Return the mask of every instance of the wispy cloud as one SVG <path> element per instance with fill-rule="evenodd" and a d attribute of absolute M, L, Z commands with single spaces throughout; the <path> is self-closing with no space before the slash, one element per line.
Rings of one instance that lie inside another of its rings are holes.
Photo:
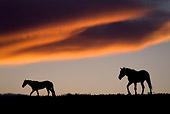
<path fill-rule="evenodd" d="M 14 3 L 5 1 L 0 4 L 1 10 L 0 16 L 3 17 L 0 21 L 1 26 L 0 27 L 0 64 L 21 64 L 41 61 L 74 59 L 88 57 L 98 56 L 138 50 L 150 45 L 164 41 L 170 38 L 170 16 L 168 11 L 161 9 L 158 2 L 153 4 L 138 0 L 137 1 L 129 0 L 105 0 L 107 1 L 99 0 L 59 0 L 55 1 L 51 0 L 46 1 L 34 0 L 26 1 L 14 0 Z"/>

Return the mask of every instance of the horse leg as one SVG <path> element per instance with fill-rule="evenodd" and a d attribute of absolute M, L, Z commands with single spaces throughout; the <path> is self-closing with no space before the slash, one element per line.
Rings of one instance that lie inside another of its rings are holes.
<path fill-rule="evenodd" d="M 143 82 L 141 82 L 142 89 L 142 93 L 141 94 L 143 95 L 145 87 Z"/>
<path fill-rule="evenodd" d="M 39 94 L 38 90 L 36 90 L 37 94 L 38 97 L 39 95 Z"/>
<path fill-rule="evenodd" d="M 50 89 L 46 88 L 47 89 L 48 97 L 50 92 L 49 90 Z"/>
<path fill-rule="evenodd" d="M 134 85 L 135 95 L 137 95 L 137 83 L 134 83 Z"/>
<path fill-rule="evenodd" d="M 56 96 L 55 93 L 53 86 L 50 90 L 52 94 L 52 96 Z"/>
<path fill-rule="evenodd" d="M 151 81 L 149 76 L 146 80 L 146 81 L 148 85 L 150 90 L 150 94 L 152 94 L 152 86 Z"/>
<path fill-rule="evenodd" d="M 133 83 L 129 82 L 127 85 L 127 90 L 129 95 L 131 95 L 129 88 L 129 86 Z"/>
<path fill-rule="evenodd" d="M 152 94 L 152 88 L 148 88 L 150 89 L 150 94 Z"/>
<path fill-rule="evenodd" d="M 30 94 L 31 97 L 32 93 L 36 90 L 32 90 Z"/>

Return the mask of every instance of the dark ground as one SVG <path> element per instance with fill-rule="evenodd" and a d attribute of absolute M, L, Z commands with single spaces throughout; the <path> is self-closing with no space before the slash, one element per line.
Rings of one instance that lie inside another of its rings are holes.
<path fill-rule="evenodd" d="M 123 95 L 119 94 L 101 95 L 94 95 L 74 94 L 65 94 L 67 95 L 55 96 L 57 97 L 39 96 L 41 97 L 36 96 L 32 96 L 16 95 L 0 95 L 0 100 L 1 110 L 3 106 L 4 107 L 18 107 L 18 109 L 22 108 L 26 109 L 30 109 L 28 111 L 31 109 L 34 109 L 42 111 L 47 108 L 49 111 L 54 110 L 65 112 L 70 112 L 70 113 L 82 111 L 87 113 L 96 111 L 99 112 L 112 112 L 116 110 L 130 113 L 131 112 L 135 112 L 137 111 L 139 113 L 151 111 L 161 111 L 161 113 L 170 109 L 170 94 L 163 94 L 143 95 Z"/>

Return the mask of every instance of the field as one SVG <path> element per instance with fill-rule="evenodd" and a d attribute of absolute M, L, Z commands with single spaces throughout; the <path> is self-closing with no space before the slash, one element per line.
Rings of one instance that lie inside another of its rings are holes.
<path fill-rule="evenodd" d="M 170 94 L 164 94 L 158 93 L 160 94 L 144 95 L 133 95 L 115 94 L 102 94 L 98 95 L 82 94 L 70 94 L 60 95 L 55 97 L 41 96 L 30 96 L 18 94 L 12 94 L 0 95 L 0 102 L 1 106 L 3 104 L 13 105 L 15 104 L 36 105 L 48 105 L 65 106 L 78 106 L 82 105 L 91 106 L 104 106 L 109 105 L 113 106 L 115 105 L 120 106 L 125 104 L 128 105 L 126 106 L 135 104 L 138 105 L 142 104 L 148 105 L 160 104 L 164 104 L 168 103 L 169 105 L 170 98 Z"/>
<path fill-rule="evenodd" d="M 99 95 L 79 94 L 70 94 L 62 95 L 54 97 L 43 96 L 37 97 L 39 96 L 32 96 L 22 95 L 18 94 L 20 95 L 0 95 L 0 106 L 2 111 L 6 111 L 8 113 L 21 113 L 19 112 L 24 113 L 21 111 L 25 111 L 28 113 L 36 113 L 34 112 L 42 113 L 46 112 L 51 113 L 79 113 L 77 114 L 86 113 L 102 113 L 106 114 L 118 112 L 125 113 L 149 113 L 158 112 L 165 113 L 169 111 L 170 95 L 170 94 L 163 94 L 143 95 L 132 95 L 116 94 L 102 95 L 104 94 Z"/>

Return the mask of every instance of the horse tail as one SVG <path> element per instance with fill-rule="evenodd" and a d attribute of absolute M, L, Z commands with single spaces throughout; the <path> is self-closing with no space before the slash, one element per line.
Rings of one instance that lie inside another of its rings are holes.
<path fill-rule="evenodd" d="M 147 77 L 146 81 L 150 89 L 150 93 L 152 94 L 152 86 L 150 76 L 148 73 L 148 79 Z"/>
<path fill-rule="evenodd" d="M 51 89 L 52 92 L 52 96 L 56 96 L 54 89 L 54 88 Z"/>
<path fill-rule="evenodd" d="M 50 90 L 51 90 L 52 94 L 52 96 L 56 96 L 55 93 L 53 83 L 52 86 Z"/>

